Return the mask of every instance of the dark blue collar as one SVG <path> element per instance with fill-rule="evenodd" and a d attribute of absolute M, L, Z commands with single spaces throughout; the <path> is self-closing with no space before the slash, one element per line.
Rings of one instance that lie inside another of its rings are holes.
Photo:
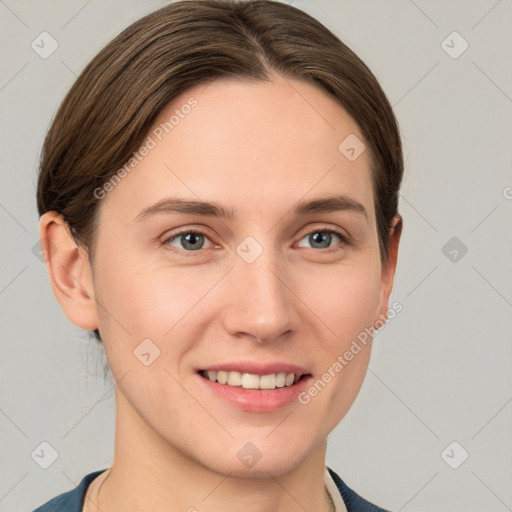
<path fill-rule="evenodd" d="M 327 467 L 328 470 L 336 485 L 340 492 L 348 512 L 390 512 L 369 502 L 363 498 L 345 484 L 345 483 L 331 468 Z"/>

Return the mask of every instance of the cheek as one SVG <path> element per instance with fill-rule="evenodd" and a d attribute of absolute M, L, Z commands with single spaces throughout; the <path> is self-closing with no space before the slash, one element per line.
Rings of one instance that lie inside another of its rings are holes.
<path fill-rule="evenodd" d="M 325 340 L 329 340 L 326 348 L 330 353 L 341 350 L 364 329 L 373 323 L 379 305 L 380 283 L 380 268 L 374 264 L 363 265 L 347 265 L 331 271 L 319 271 L 301 279 L 299 296 L 311 309 L 325 328 Z"/>
<path fill-rule="evenodd" d="M 197 306 L 215 283 L 218 278 L 211 273 L 196 270 L 149 265 L 145 262 L 126 259 L 116 255 L 103 262 L 97 274 L 97 284 L 95 290 L 100 320 L 100 330 L 114 351 L 115 346 L 123 347 L 125 352 L 128 344 L 134 349 L 144 339 L 149 338 L 163 351 L 172 339 L 173 351 L 177 352 L 181 351 L 180 340 L 173 335 L 188 325 L 193 330 L 197 325 Z"/>
<path fill-rule="evenodd" d="M 372 340 L 369 333 L 378 310 L 380 286 L 380 265 L 368 262 L 366 264 L 347 266 L 331 272 L 319 272 L 303 281 L 301 296 L 306 304 L 310 305 L 318 320 L 317 324 L 325 333 L 319 340 L 323 349 L 314 353 L 315 357 L 320 358 L 323 374 L 317 376 L 320 382 L 312 383 L 311 396 L 323 396 L 318 400 L 311 398 L 315 403 L 312 407 L 318 407 L 316 413 L 321 414 L 321 410 L 330 410 L 328 422 L 333 428 L 346 413 L 355 399 L 364 379 L 369 361 Z M 329 389 L 324 394 L 323 388 Z"/>

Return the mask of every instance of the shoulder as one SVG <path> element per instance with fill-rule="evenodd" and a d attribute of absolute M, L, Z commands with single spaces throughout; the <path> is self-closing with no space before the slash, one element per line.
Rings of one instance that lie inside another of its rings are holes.
<path fill-rule="evenodd" d="M 348 512 L 390 512 L 369 502 L 363 498 L 354 491 L 348 487 L 346 483 L 331 469 L 327 468 L 330 474 L 342 496 Z"/>
<path fill-rule="evenodd" d="M 105 469 L 90 473 L 83 477 L 79 484 L 73 489 L 57 496 L 53 498 L 37 508 L 32 512 L 81 512 L 83 507 L 86 491 L 92 481 L 101 473 L 105 471 Z"/>

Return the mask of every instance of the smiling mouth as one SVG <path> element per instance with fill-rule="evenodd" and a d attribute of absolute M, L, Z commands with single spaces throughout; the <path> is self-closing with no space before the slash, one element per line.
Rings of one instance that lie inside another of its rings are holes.
<path fill-rule="evenodd" d="M 284 373 L 284 372 L 261 375 L 231 371 L 221 371 L 203 370 L 198 373 L 204 378 L 217 383 L 237 388 L 241 388 L 249 390 L 272 390 L 280 388 L 290 387 L 296 384 L 301 380 L 311 374 L 306 374 Z"/>

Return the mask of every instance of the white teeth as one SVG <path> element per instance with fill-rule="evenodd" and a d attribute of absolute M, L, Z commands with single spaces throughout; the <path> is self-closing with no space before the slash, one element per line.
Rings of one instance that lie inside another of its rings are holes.
<path fill-rule="evenodd" d="M 231 386 L 238 386 L 242 385 L 243 381 L 241 372 L 236 372 L 232 371 L 234 372 L 228 372 L 228 377 L 227 384 Z"/>
<path fill-rule="evenodd" d="M 268 375 L 264 375 L 260 377 L 260 380 L 259 385 L 260 389 L 271 389 L 271 390 L 276 388 L 276 375 L 274 374 L 270 374 Z"/>
<path fill-rule="evenodd" d="M 241 384 L 244 389 L 259 389 L 260 387 L 260 378 L 259 376 L 254 374 L 244 373 L 242 377 L 242 381 Z"/>
<path fill-rule="evenodd" d="M 235 387 L 242 387 L 245 389 L 251 389 L 272 390 L 278 388 L 287 387 L 293 385 L 295 381 L 295 373 L 283 373 L 260 375 L 231 371 L 204 371 L 203 376 L 207 377 L 210 381 Z"/>

